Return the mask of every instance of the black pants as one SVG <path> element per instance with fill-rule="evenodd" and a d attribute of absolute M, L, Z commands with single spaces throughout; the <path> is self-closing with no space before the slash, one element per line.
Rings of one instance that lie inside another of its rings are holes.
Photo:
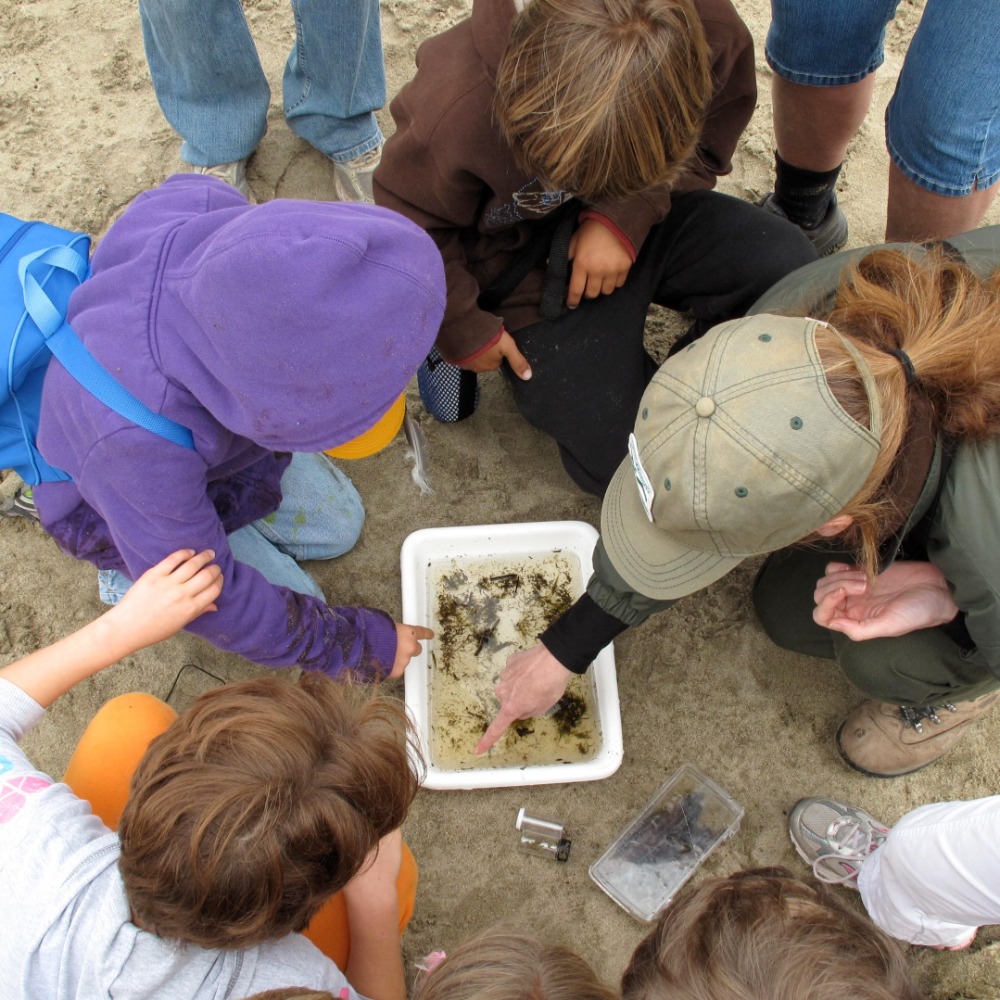
<path fill-rule="evenodd" d="M 624 286 L 609 295 L 582 301 L 576 310 L 565 309 L 560 317 L 512 332 L 519 348 L 528 360 L 534 375 L 525 383 L 504 366 L 522 416 L 558 442 L 565 469 L 582 489 L 601 496 L 624 456 L 644 389 L 657 369 L 642 343 L 650 303 L 693 314 L 696 336 L 723 321 L 742 316 L 761 295 L 789 272 L 816 259 L 812 245 L 796 226 L 749 203 L 715 192 L 696 192 L 676 197 L 667 218 L 650 232 Z"/>

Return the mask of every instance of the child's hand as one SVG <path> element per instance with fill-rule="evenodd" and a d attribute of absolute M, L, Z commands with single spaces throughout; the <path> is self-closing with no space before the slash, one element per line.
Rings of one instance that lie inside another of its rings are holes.
<path fill-rule="evenodd" d="M 570 242 L 569 256 L 573 263 L 567 298 L 567 306 L 572 309 L 577 307 L 582 297 L 593 299 L 603 294 L 608 295 L 624 284 L 632 264 L 631 256 L 614 233 L 596 219 L 585 219 L 576 230 Z"/>
<path fill-rule="evenodd" d="M 434 632 L 429 628 L 396 623 L 397 641 L 397 649 L 393 667 L 389 677 L 396 678 L 402 676 L 405 669 L 413 657 L 421 652 L 420 641 L 434 638 Z"/>
<path fill-rule="evenodd" d="M 216 610 L 215 602 L 222 590 L 222 573 L 218 565 L 210 564 L 216 555 L 211 549 L 195 554 L 194 550 L 187 549 L 175 552 L 142 574 L 120 602 L 103 616 L 106 622 L 114 625 L 117 640 L 132 652 L 170 637 L 204 612 Z"/>
<path fill-rule="evenodd" d="M 471 371 L 480 372 L 496 370 L 502 363 L 506 359 L 515 375 L 524 381 L 530 379 L 532 374 L 530 366 L 527 360 L 519 350 L 513 337 L 504 329 L 496 343 L 486 350 L 463 362 L 461 366 Z"/>

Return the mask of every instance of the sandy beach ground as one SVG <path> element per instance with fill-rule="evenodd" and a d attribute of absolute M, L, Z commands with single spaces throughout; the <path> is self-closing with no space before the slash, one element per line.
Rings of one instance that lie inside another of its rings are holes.
<path fill-rule="evenodd" d="M 703 871 L 718 874 L 746 866 L 780 864 L 805 872 L 786 837 L 786 811 L 801 796 L 825 794 L 855 802 L 890 823 L 920 803 L 996 793 L 1000 714 L 983 722 L 945 761 L 912 776 L 886 781 L 867 779 L 841 764 L 832 734 L 857 699 L 831 664 L 779 651 L 764 637 L 747 599 L 755 564 L 746 564 L 727 578 L 616 642 L 625 745 L 625 762 L 614 777 L 595 782 L 516 789 L 420 793 L 404 831 L 422 869 L 418 908 L 405 942 L 410 957 L 453 947 L 471 932 L 502 921 L 577 948 L 613 983 L 645 929 L 592 884 L 587 869 L 661 783 L 683 762 L 693 762 L 722 784 L 747 810 L 739 833 L 710 858 Z M 0 7 L 0 210 L 101 234 L 132 197 L 181 168 L 178 140 L 160 114 L 148 77 L 135 4 L 120 0 L 6 0 Z M 420 495 L 411 481 L 401 439 L 374 458 L 349 466 L 368 509 L 368 523 L 358 548 L 338 562 L 311 567 L 336 604 L 370 604 L 400 615 L 399 549 L 407 534 L 421 527 L 567 519 L 599 523 L 599 502 L 578 493 L 559 466 L 555 446 L 522 422 L 499 375 L 482 378 L 483 404 L 476 417 L 456 427 L 439 426 L 422 411 L 414 384 L 409 396 L 428 437 L 434 497 Z M 0 522 L 0 657 L 7 661 L 53 640 L 100 613 L 93 568 L 65 556 L 33 525 L 15 520 Z M 41 766 L 59 776 L 83 727 L 104 698 L 138 687 L 184 705 L 207 685 L 254 675 L 261 669 L 184 634 L 117 665 L 65 697 L 29 738 L 29 749 Z M 874 107 L 851 149 L 838 191 L 851 225 L 851 246 L 877 242 L 883 234 L 887 169 L 882 116 L 922 4 L 904 0 L 889 36 Z M 249 169 L 258 199 L 334 197 L 330 163 L 287 130 L 276 93 L 268 133 Z M 772 160 L 769 72 L 762 55 L 769 10 L 767 0 L 736 0 L 757 41 L 760 101 L 723 190 L 753 200 L 769 189 Z M 913 956 L 928 993 L 935 998 L 1000 998 L 1000 934 L 987 929 L 968 952 L 952 954 L 914 948 Z M 384 45 L 391 97 L 411 74 L 418 42 L 464 17 L 469 5 L 459 0 L 383 0 Z M 574 839 L 571 861 L 563 867 L 516 853 L 514 819 L 522 805 L 532 814 L 563 819 Z M 247 0 L 247 14 L 274 90 L 294 32 L 284 0 Z M 661 317 L 652 326 L 659 337 L 670 321 Z"/>

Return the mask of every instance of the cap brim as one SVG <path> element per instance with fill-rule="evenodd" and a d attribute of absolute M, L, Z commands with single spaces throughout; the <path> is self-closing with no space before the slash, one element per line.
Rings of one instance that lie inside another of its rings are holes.
<path fill-rule="evenodd" d="M 744 557 L 722 556 L 717 553 L 694 549 L 679 543 L 669 534 L 650 521 L 641 501 L 631 460 L 626 458 L 615 473 L 605 494 L 601 517 L 602 540 L 605 550 L 619 574 L 638 593 L 658 600 L 675 600 L 697 591 L 720 579 L 743 561 Z"/>

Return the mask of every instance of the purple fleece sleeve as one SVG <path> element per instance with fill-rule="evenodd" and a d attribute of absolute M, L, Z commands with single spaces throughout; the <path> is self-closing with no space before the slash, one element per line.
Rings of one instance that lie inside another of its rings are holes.
<path fill-rule="evenodd" d="M 319 600 L 270 583 L 256 570 L 236 560 L 230 551 L 223 526 L 206 492 L 205 463 L 198 454 L 168 443 L 157 447 L 161 461 L 150 455 L 150 434 L 123 430 L 107 436 L 89 453 L 77 482 L 81 495 L 105 520 L 132 580 L 177 548 L 213 549 L 225 580 L 217 611 L 207 613 L 186 628 L 220 647 L 267 667 L 294 666 L 335 676 L 349 670 L 368 680 L 390 672 L 396 652 L 395 623 L 385 612 L 366 608 L 329 606 Z"/>

